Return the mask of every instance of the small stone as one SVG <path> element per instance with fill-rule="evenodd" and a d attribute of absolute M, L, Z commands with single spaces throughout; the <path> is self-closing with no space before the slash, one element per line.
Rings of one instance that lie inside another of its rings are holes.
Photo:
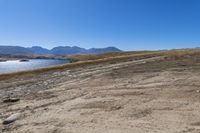
<path fill-rule="evenodd" d="M 5 125 L 9 124 L 15 121 L 20 118 L 21 114 L 20 113 L 17 113 L 13 114 L 4 120 L 3 123 Z"/>
<path fill-rule="evenodd" d="M 2 101 L 5 103 L 12 102 L 16 102 L 20 100 L 19 98 L 8 98 Z"/>
<path fill-rule="evenodd" d="M 47 111 L 48 109 L 49 108 L 45 108 L 43 109 Z"/>
<path fill-rule="evenodd" d="M 200 90 L 196 90 L 197 94 L 198 92 L 199 94 Z"/>

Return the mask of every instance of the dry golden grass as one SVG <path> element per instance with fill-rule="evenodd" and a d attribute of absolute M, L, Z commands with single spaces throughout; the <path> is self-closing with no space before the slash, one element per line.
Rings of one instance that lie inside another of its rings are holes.
<path fill-rule="evenodd" d="M 170 60 L 174 59 L 172 60 L 181 59 L 182 59 L 190 57 L 195 57 L 200 56 L 200 49 L 181 49 L 179 50 L 174 50 L 166 51 L 165 54 L 165 59 L 172 59 Z"/>
<path fill-rule="evenodd" d="M 131 56 L 135 54 L 143 54 L 152 52 L 156 52 L 154 51 L 131 51 L 127 52 L 113 52 L 102 54 L 96 54 L 98 55 L 92 54 L 90 54 L 76 55 L 64 57 L 67 58 L 81 60 L 81 61 L 86 60 L 94 60 L 107 58 L 121 56 L 126 56 L 131 55 Z"/>

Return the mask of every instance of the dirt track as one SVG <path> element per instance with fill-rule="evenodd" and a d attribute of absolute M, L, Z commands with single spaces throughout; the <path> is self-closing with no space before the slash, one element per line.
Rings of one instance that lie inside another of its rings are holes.
<path fill-rule="evenodd" d="M 0 99 L 2 100 L 5 96 L 20 97 L 21 101 L 14 103 L 1 103 L 0 108 L 0 119 L 2 120 L 11 114 L 18 112 L 22 114 L 21 118 L 15 122 L 9 125 L 0 125 L 0 132 L 35 133 L 112 133 L 145 133 L 149 132 L 166 133 L 184 133 L 188 132 L 196 133 L 200 132 L 200 71 L 199 62 L 194 62 L 190 65 L 186 65 L 180 61 L 169 61 L 159 60 L 159 57 L 144 60 L 110 63 L 105 63 L 101 64 L 84 66 L 84 68 L 77 68 L 66 70 L 50 72 L 34 76 L 27 76 L 16 79 L 12 79 L 0 81 Z"/>

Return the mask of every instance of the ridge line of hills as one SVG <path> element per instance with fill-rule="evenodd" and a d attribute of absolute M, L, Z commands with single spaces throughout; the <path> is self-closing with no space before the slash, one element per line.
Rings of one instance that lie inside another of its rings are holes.
<path fill-rule="evenodd" d="M 25 55 L 37 54 L 42 55 L 69 55 L 86 54 L 99 54 L 111 52 L 119 52 L 123 51 L 115 47 L 97 48 L 93 48 L 87 49 L 75 46 L 69 47 L 71 46 L 61 46 L 55 47 L 51 49 L 47 49 L 39 46 L 26 47 L 16 46 L 0 46 L 0 54 L 18 55 L 20 54 Z"/>

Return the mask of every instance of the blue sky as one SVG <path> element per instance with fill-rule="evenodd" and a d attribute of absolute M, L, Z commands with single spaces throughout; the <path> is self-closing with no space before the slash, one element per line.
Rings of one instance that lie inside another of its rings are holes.
<path fill-rule="evenodd" d="M 115 46 L 124 50 L 164 49 L 181 48 L 200 47 L 200 0 L 0 0 L 0 45 L 16 45 L 28 47 L 35 45 L 37 45 L 49 48 L 60 45 L 64 46 L 66 45 L 71 46 L 75 45 L 86 48 L 97 47 Z"/>

